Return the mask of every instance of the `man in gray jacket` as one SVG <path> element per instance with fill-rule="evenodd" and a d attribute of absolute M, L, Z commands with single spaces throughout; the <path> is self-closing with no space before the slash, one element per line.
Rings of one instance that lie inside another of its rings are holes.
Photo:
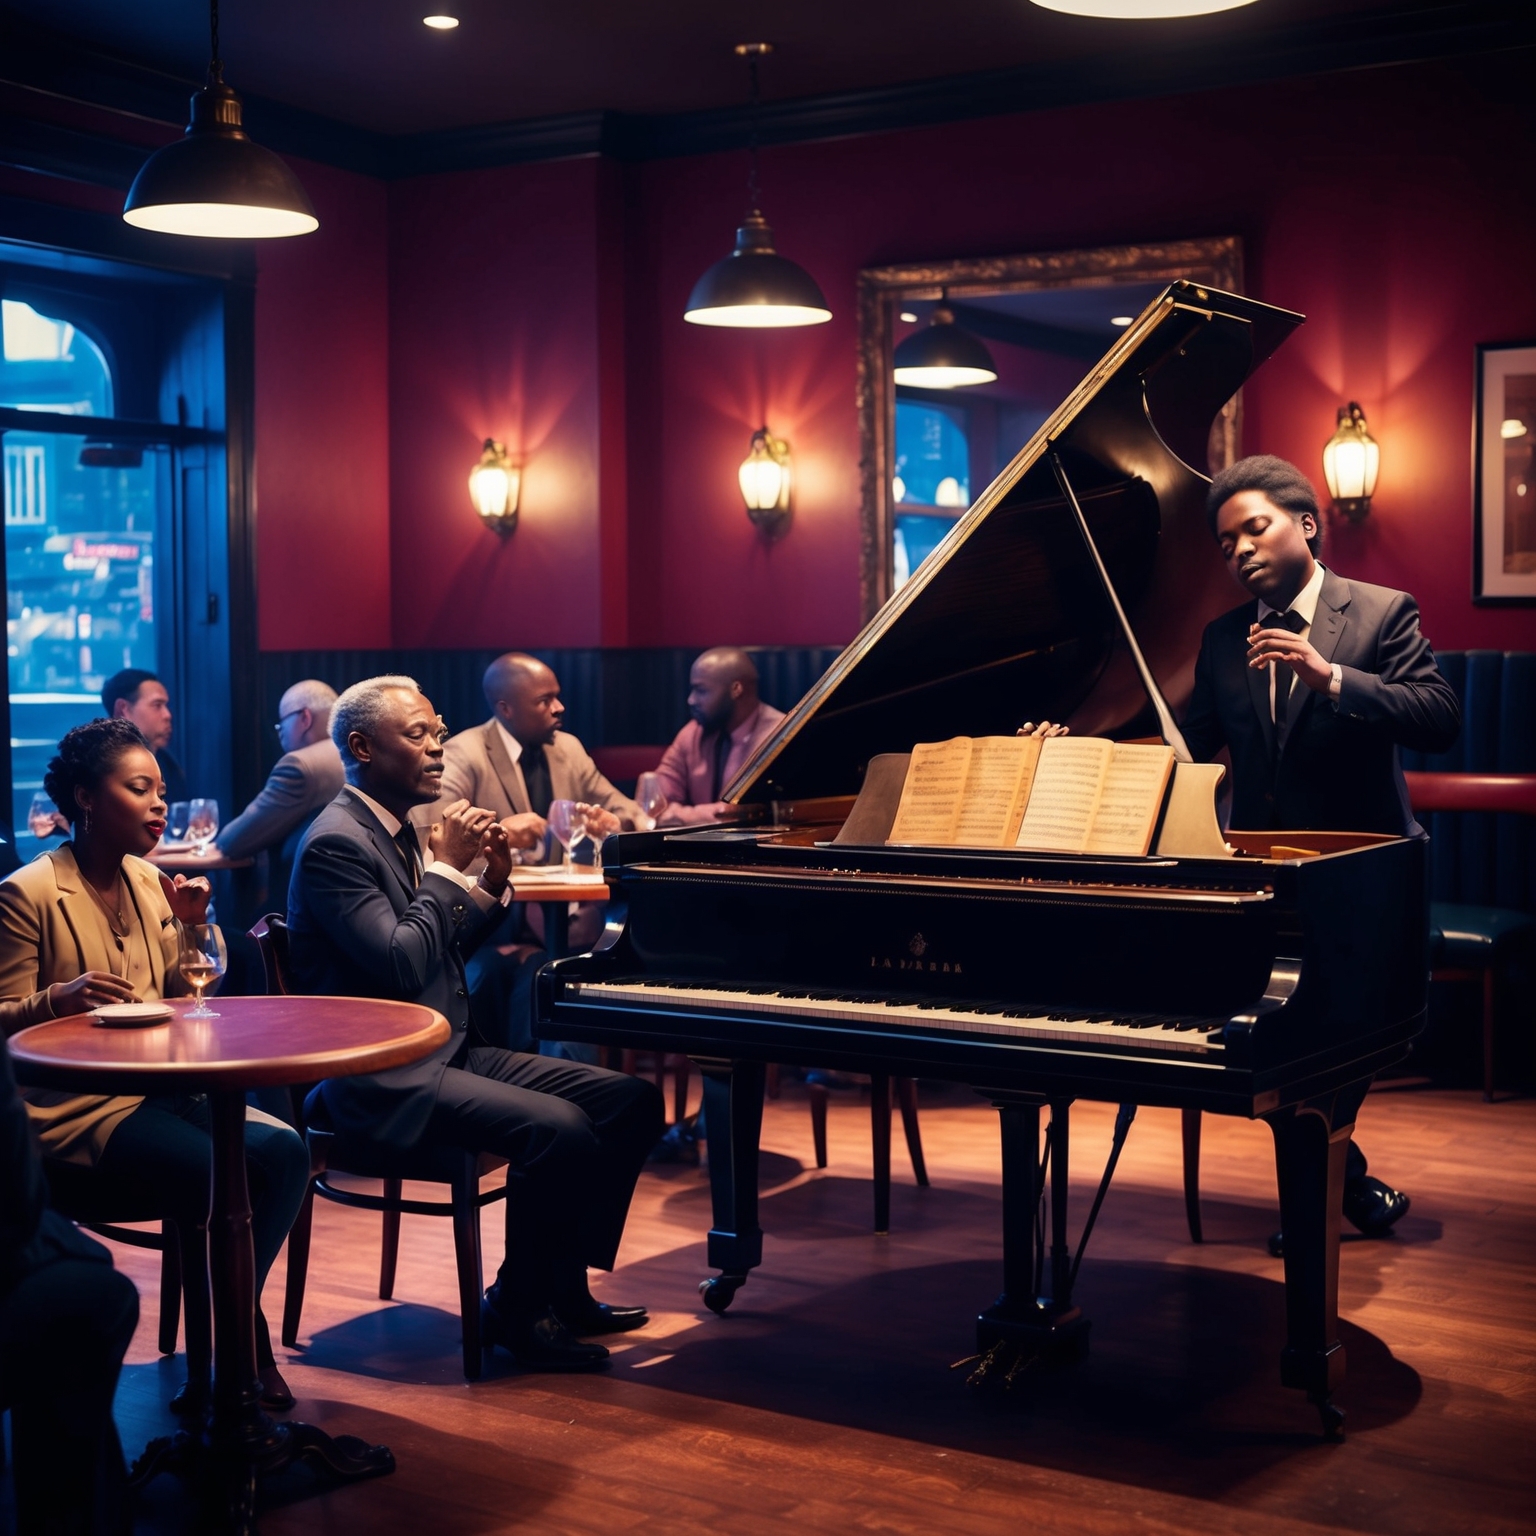
<path fill-rule="evenodd" d="M 328 684 L 310 678 L 293 684 L 280 698 L 276 728 L 283 753 L 257 797 L 219 833 L 216 842 L 220 852 L 230 859 L 252 858 L 266 851 L 270 861 L 268 889 L 280 902 L 285 899 L 294 855 L 304 832 L 317 813 L 341 792 L 345 779 L 340 753 L 328 734 L 331 714 L 337 695 Z"/>

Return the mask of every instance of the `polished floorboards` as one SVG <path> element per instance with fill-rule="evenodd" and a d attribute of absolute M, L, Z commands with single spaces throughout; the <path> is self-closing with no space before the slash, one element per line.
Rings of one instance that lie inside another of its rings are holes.
<path fill-rule="evenodd" d="M 1505 1533 L 1536 1528 L 1536 1100 L 1484 1104 L 1474 1093 L 1420 1089 L 1377 1091 L 1368 1098 L 1358 1133 L 1376 1172 L 1413 1193 L 1414 1207 L 1390 1241 L 1348 1241 L 1339 1266 L 1349 1438 L 1325 1445 L 1305 1399 L 1277 1384 L 1284 1311 L 1279 1265 L 1264 1250 L 1275 1220 L 1272 1145 L 1264 1125 L 1206 1117 L 1203 1178 L 1206 1243 L 1193 1246 L 1183 1223 L 1178 1113 L 1141 1110 L 1081 1272 L 1077 1297 L 1093 1322 L 1091 1356 L 1076 1367 L 1025 1372 L 1004 1395 L 970 1389 L 954 1362 L 971 1353 L 973 1316 L 998 1288 L 1000 1256 L 996 1114 L 961 1090 L 923 1087 L 922 1129 L 933 1187 L 916 1188 L 896 1126 L 891 1234 L 872 1234 L 868 1097 L 833 1096 L 828 1170 L 814 1171 L 807 1103 L 792 1084 L 764 1118 L 763 1264 L 722 1319 L 698 1304 L 710 1203 L 702 1170 L 663 1167 L 643 1175 L 618 1271 L 593 1287 L 601 1297 L 650 1305 L 653 1325 L 616 1342 L 613 1369 L 600 1377 L 519 1376 L 502 1353 L 474 1386 L 460 1378 L 452 1241 L 447 1221 L 405 1217 L 395 1300 L 377 1299 L 378 1217 L 320 1203 L 300 1349 L 278 1353 L 306 1420 L 392 1446 L 398 1472 L 372 1483 L 300 1497 L 307 1473 L 283 1485 L 260 1523 L 267 1536 L 328 1532 L 461 1536 L 498 1532 L 1209 1532 Z M 164 1409 L 182 1365 L 155 1353 L 155 1256 L 116 1249 L 146 1299 L 117 1404 L 128 1454 L 171 1423 Z M 1083 1103 L 1072 1112 L 1073 1239 L 1108 1150 L 1113 1108 Z M 174 1484 L 159 1480 L 140 1514 L 140 1532 L 182 1530 L 189 1517 Z M 500 1253 L 500 1207 L 485 1215 L 488 1270 Z M 269 1290 L 269 1314 L 281 1312 L 281 1259 Z"/>

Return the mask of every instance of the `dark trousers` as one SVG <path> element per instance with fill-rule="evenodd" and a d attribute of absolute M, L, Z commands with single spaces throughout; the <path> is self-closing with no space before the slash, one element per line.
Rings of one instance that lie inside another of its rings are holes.
<path fill-rule="evenodd" d="M 613 1268 L 637 1177 L 664 1123 L 663 1100 L 653 1085 L 638 1078 L 582 1064 L 483 1046 L 470 1048 L 445 1072 L 425 1139 L 504 1157 L 509 1161 L 505 1253 L 495 1292 L 497 1304 L 513 1312 L 531 1312 L 585 1291 L 585 1268 Z"/>
<path fill-rule="evenodd" d="M 189 1223 L 208 1219 L 211 1182 L 211 1147 L 207 1101 L 199 1095 L 149 1097 L 111 1133 L 94 1170 L 104 1202 L 119 1194 L 125 1208 L 161 1210 L 168 1219 Z M 247 1118 L 245 1134 L 258 1304 L 263 1283 L 297 1214 L 309 1182 L 309 1162 L 304 1143 L 292 1128 Z M 268 1332 L 258 1306 L 257 1346 L 259 1367 L 273 1362 Z"/>
<path fill-rule="evenodd" d="M 12 1421 L 14 1482 L 19 1534 L 48 1533 L 59 1536 L 127 1532 L 130 1526 L 123 1457 L 111 1412 L 119 1371 L 139 1318 L 138 1294 L 132 1283 L 105 1261 L 63 1258 L 32 1271 L 0 1301 L 0 1403 L 9 1404 Z"/>

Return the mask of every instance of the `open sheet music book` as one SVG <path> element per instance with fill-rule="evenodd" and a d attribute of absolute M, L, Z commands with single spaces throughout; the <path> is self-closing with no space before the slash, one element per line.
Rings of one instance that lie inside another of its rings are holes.
<path fill-rule="evenodd" d="M 961 737 L 914 746 L 888 844 L 1014 848 L 1030 851 L 1145 856 L 1150 848 L 1173 773 L 1174 753 L 1168 746 L 1116 742 L 1096 737 Z"/>

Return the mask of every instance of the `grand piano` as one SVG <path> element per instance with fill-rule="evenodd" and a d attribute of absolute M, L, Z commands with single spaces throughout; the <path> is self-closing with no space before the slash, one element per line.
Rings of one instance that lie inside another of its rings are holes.
<path fill-rule="evenodd" d="M 619 835 L 604 850 L 616 916 L 596 950 L 549 965 L 538 980 L 537 1029 L 542 1038 L 686 1052 L 703 1071 L 713 1213 L 705 1303 L 722 1312 L 762 1256 L 755 1195 L 765 1064 L 776 1061 L 972 1084 L 999 1108 L 1002 1133 L 1002 1291 L 977 1319 L 981 1373 L 1006 1374 L 1023 1359 L 1085 1350 L 1088 1323 L 1073 1302 L 1068 1220 L 1068 1107 L 1078 1097 L 1120 1104 L 1118 1139 L 1141 1104 L 1265 1119 L 1273 1131 L 1283 1232 L 1287 1328 L 1280 1380 L 1309 1395 L 1328 1434 L 1342 1433 L 1344 1352 L 1337 1333 L 1337 1264 L 1344 1153 L 1357 1111 L 1374 1074 L 1402 1059 L 1425 1020 L 1427 964 L 1423 844 L 1409 839 L 1341 832 L 1219 832 L 1213 812 L 1217 767 L 1177 766 L 1185 814 L 1176 828 L 1171 807 L 1148 857 L 1110 859 L 886 844 L 906 757 L 915 742 L 1014 732 L 1024 720 L 1068 721 L 1075 733 L 1163 739 L 1188 758 L 1164 694 L 1187 698 L 1202 628 L 1235 599 L 1204 520 L 1206 443 L 1214 416 L 1303 317 L 1180 281 L 1154 300 L 726 788 L 742 820 L 723 827 Z M 1049 1184 L 1049 1248 L 1041 1213 Z"/>

